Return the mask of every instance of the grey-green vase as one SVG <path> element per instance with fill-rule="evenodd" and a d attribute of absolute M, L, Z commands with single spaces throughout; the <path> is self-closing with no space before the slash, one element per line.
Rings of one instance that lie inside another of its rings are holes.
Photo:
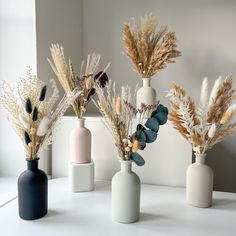
<path fill-rule="evenodd" d="M 138 176 L 132 170 L 132 161 L 121 161 L 121 170 L 113 176 L 112 181 L 112 216 L 113 220 L 122 223 L 131 223 L 135 222 L 139 220 L 140 208 L 140 180 Z"/>

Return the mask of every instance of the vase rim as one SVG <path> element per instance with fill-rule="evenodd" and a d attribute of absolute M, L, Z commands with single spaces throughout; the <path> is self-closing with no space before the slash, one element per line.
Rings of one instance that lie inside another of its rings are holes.
<path fill-rule="evenodd" d="M 149 77 L 142 77 L 142 80 L 151 80 L 153 78 Z"/>
<path fill-rule="evenodd" d="M 80 121 L 81 120 L 86 120 L 86 118 L 82 117 L 77 119 Z"/>
<path fill-rule="evenodd" d="M 30 162 L 33 161 L 37 161 L 41 158 L 37 157 L 36 158 L 30 159 L 26 158 L 26 161 Z"/>
<path fill-rule="evenodd" d="M 132 163 L 132 160 L 124 160 L 120 159 L 120 163 Z"/>
<path fill-rule="evenodd" d="M 194 153 L 195 157 L 204 157 L 202 158 L 206 157 L 206 153 L 195 153 L 197 152 Z"/>

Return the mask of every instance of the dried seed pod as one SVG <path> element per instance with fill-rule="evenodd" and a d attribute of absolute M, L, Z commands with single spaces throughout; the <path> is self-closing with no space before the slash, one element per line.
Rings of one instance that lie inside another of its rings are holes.
<path fill-rule="evenodd" d="M 132 149 L 133 152 L 137 152 L 140 148 L 140 144 L 138 140 L 134 140 L 133 144 Z"/>
<path fill-rule="evenodd" d="M 33 121 L 37 121 L 38 117 L 38 111 L 37 107 L 34 107 L 32 119 Z"/>
<path fill-rule="evenodd" d="M 26 99 L 25 108 L 27 113 L 31 114 L 32 112 L 32 107 L 30 98 L 28 98 Z"/>
<path fill-rule="evenodd" d="M 85 79 L 85 86 L 87 90 L 90 90 L 92 87 L 93 81 L 93 77 L 91 76 Z"/>
<path fill-rule="evenodd" d="M 36 131 L 36 129 L 35 128 L 31 128 L 30 131 L 30 135 L 34 135 Z"/>
<path fill-rule="evenodd" d="M 48 86 L 44 85 L 41 90 L 40 94 L 39 101 L 41 101 L 41 102 L 45 100 L 47 87 Z"/>
<path fill-rule="evenodd" d="M 31 141 L 29 134 L 28 135 L 27 131 L 24 131 L 24 137 L 26 145 L 28 145 Z"/>

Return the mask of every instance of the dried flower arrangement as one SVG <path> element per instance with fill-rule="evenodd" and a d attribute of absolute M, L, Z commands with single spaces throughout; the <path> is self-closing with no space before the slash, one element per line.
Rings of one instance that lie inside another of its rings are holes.
<path fill-rule="evenodd" d="M 129 86 L 123 87 L 121 88 L 121 92 L 120 94 L 116 92 L 115 83 L 113 84 L 109 81 L 104 90 L 101 86 L 97 85 L 96 89 L 98 97 L 98 100 L 94 102 L 104 117 L 107 125 L 110 129 L 113 136 L 115 140 L 115 142 L 119 155 L 122 160 L 130 160 L 134 161 L 137 165 L 141 166 L 145 164 L 145 162 L 141 155 L 137 151 L 142 150 L 146 147 L 146 143 L 151 143 L 155 141 L 157 137 L 157 133 L 160 125 L 164 125 L 167 121 L 168 109 L 159 103 L 155 103 L 151 105 L 147 105 L 143 104 L 140 109 L 136 109 L 134 104 L 135 92 L 133 96 Z M 133 129 L 134 124 L 137 113 L 139 114 L 138 124 L 135 131 Z M 149 113 L 150 110 L 154 110 L 151 114 L 149 118 L 145 122 L 144 117 L 145 113 Z"/>
<path fill-rule="evenodd" d="M 176 44 L 177 42 L 176 37 L 174 32 L 167 33 L 167 27 L 162 25 L 158 31 L 157 30 L 158 24 L 156 18 L 152 14 L 148 14 L 143 17 L 141 17 L 138 25 L 133 18 L 133 24 L 129 23 L 125 23 L 123 26 L 123 40 L 127 56 L 130 58 L 134 66 L 134 70 L 143 78 L 150 78 L 162 69 L 166 67 L 168 63 L 175 62 L 174 58 L 181 56 L 181 52 L 176 49 L 177 45 Z"/>
<path fill-rule="evenodd" d="M 65 58 L 64 53 L 63 47 L 57 44 L 52 44 L 50 49 L 52 58 L 52 61 L 48 59 L 49 62 L 52 68 L 63 88 L 66 93 L 72 91 L 76 88 L 80 90 L 81 92 L 80 96 L 73 102 L 72 106 L 75 113 L 78 118 L 82 118 L 87 106 L 91 99 L 96 93 L 94 86 L 95 82 L 100 84 L 100 86 L 104 87 L 108 80 L 108 78 L 105 72 L 107 68 L 111 65 L 109 63 L 104 70 L 97 73 L 101 56 L 98 54 L 93 53 L 90 57 L 90 55 L 87 56 L 87 62 L 84 68 L 84 60 L 81 64 L 80 71 L 80 76 L 75 75 L 72 63 L 70 59 L 68 59 L 68 64 Z"/>
<path fill-rule="evenodd" d="M 178 85 L 174 84 L 167 96 L 170 97 L 171 107 L 171 111 L 168 118 L 173 122 L 174 127 L 190 142 L 196 154 L 204 154 L 216 144 L 224 139 L 228 135 L 230 135 L 236 132 L 236 125 L 231 122 L 236 109 L 236 104 L 230 105 L 236 96 L 235 92 L 232 88 L 232 76 L 227 76 L 223 81 L 220 76 L 215 82 L 208 99 L 208 79 L 204 77 L 202 84 L 200 96 L 200 105 L 197 109 L 194 102 L 187 94 L 185 90 Z"/>
<path fill-rule="evenodd" d="M 33 75 L 29 66 L 26 76 L 19 81 L 17 85 L 18 91 L 18 96 L 12 87 L 5 81 L 1 84 L 1 92 L 0 103 L 6 111 L 8 120 L 11 122 L 23 143 L 25 148 L 26 158 L 27 160 L 37 159 L 39 154 L 47 145 L 51 143 L 51 138 L 52 130 L 58 120 L 64 113 L 74 100 L 74 99 L 78 97 L 80 92 L 78 90 L 74 90 L 63 97 L 54 110 L 54 106 L 58 100 L 59 94 L 56 84 L 54 80 L 50 80 L 52 91 L 51 96 L 47 96 L 47 86 L 40 79 Z"/>

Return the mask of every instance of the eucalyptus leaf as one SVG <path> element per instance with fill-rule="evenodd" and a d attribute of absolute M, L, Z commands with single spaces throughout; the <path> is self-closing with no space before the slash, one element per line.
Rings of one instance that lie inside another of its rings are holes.
<path fill-rule="evenodd" d="M 145 128 L 142 124 L 138 124 L 136 128 L 137 131 L 141 130 L 141 131 L 145 130 Z"/>
<path fill-rule="evenodd" d="M 155 141 L 157 137 L 157 133 L 151 130 L 146 130 L 144 131 L 146 138 L 146 143 L 151 143 Z"/>
<path fill-rule="evenodd" d="M 167 121 L 167 114 L 164 112 L 160 112 L 158 113 L 154 116 L 158 121 L 160 125 L 164 125 Z"/>
<path fill-rule="evenodd" d="M 131 155 L 131 159 L 139 166 L 143 166 L 145 164 L 145 160 L 143 159 L 141 155 L 136 152 L 132 152 Z"/>
<path fill-rule="evenodd" d="M 168 111 L 167 107 L 163 106 L 165 105 L 159 104 L 155 111 L 152 112 L 151 117 L 153 117 L 158 113 L 163 112 L 167 114 L 168 116 Z"/>
<path fill-rule="evenodd" d="M 139 142 L 140 146 L 140 150 L 144 150 L 146 146 L 146 142 Z"/>
<path fill-rule="evenodd" d="M 140 130 L 138 132 L 137 130 L 134 134 L 135 139 L 136 139 L 140 142 L 146 142 L 146 136 L 144 132 L 145 131 Z"/>
<path fill-rule="evenodd" d="M 157 119 L 153 117 L 150 118 L 146 121 L 145 126 L 155 132 L 158 132 L 159 128 L 159 124 Z"/>

